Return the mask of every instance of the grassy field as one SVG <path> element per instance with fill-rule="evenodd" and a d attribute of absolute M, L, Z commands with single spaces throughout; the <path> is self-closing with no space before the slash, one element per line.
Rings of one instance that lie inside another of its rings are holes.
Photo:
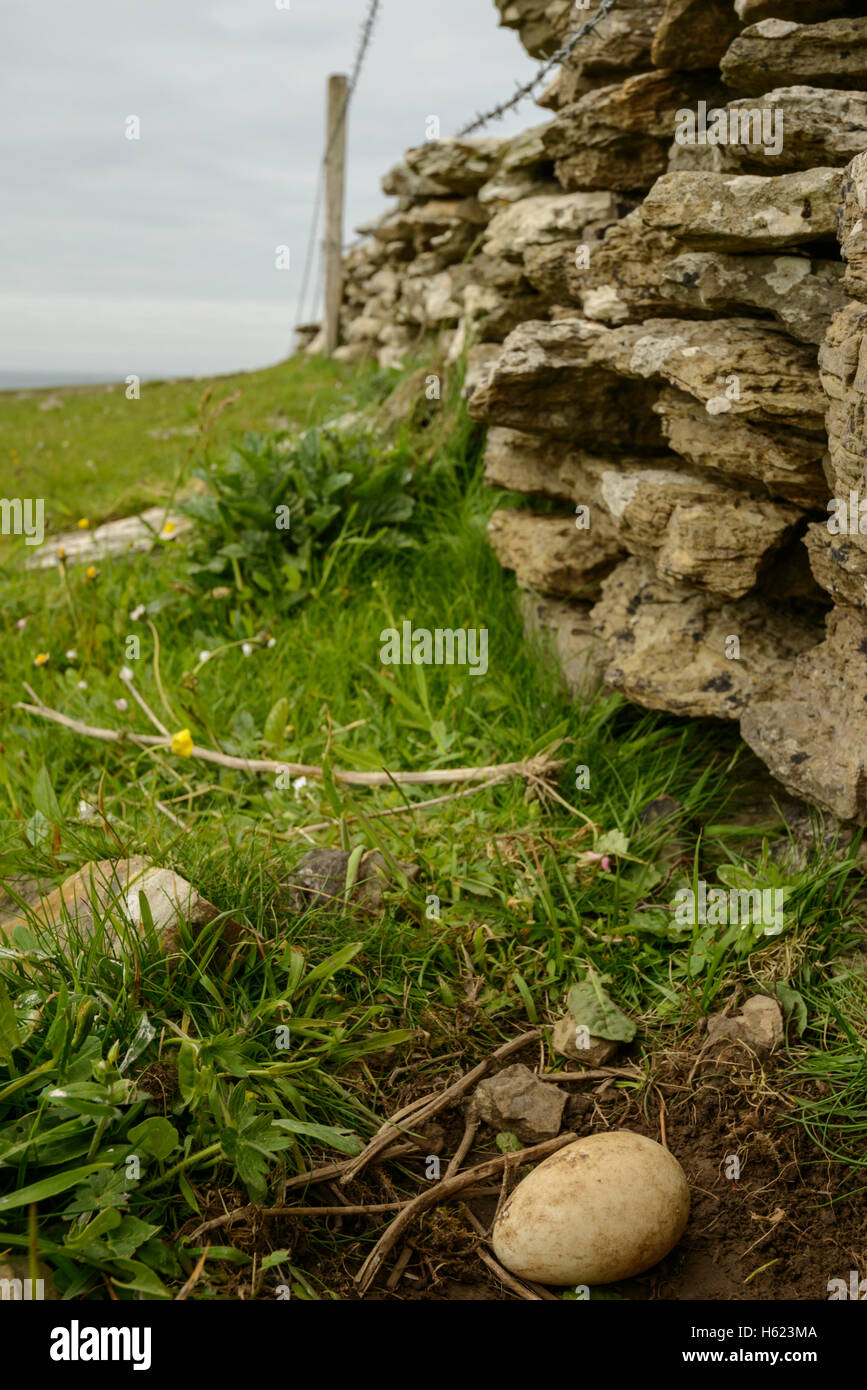
<path fill-rule="evenodd" d="M 75 525 L 82 515 L 96 523 L 127 514 L 170 495 L 179 472 L 184 473 L 193 457 L 201 458 L 201 424 L 220 407 L 208 431 L 208 442 L 217 451 L 246 430 L 270 430 L 319 423 L 345 409 L 345 401 L 366 394 L 354 370 L 333 363 L 328 370 L 304 357 L 260 371 L 206 380 L 144 381 L 138 398 L 128 399 L 125 384 L 0 393 L 0 490 L 3 496 L 39 496 L 45 498 L 48 529 L 56 532 Z M 379 374 L 368 373 L 371 390 Z"/>
<path fill-rule="evenodd" d="M 94 565 L 30 572 L 8 541 L 0 577 L 3 821 L 0 866 L 19 923 L 0 954 L 0 1257 L 42 1259 L 64 1298 L 172 1298 L 192 1278 L 191 1298 L 356 1298 L 354 1276 L 381 1231 L 383 1216 L 299 1221 L 266 1209 L 336 1200 L 328 1187 L 292 1183 L 297 1174 L 356 1155 L 394 1109 L 452 1080 L 508 1041 L 539 1030 L 511 1059 L 569 1069 L 547 1047 L 547 1030 L 573 984 L 590 981 L 637 1026 L 601 1094 L 570 1082 L 569 1124 L 577 1133 L 626 1122 L 717 1175 L 723 1221 L 709 1237 L 699 1220 L 682 1255 L 618 1293 L 627 1297 L 822 1297 L 823 1264 L 799 1285 L 792 1252 L 803 1240 L 785 1220 L 753 1255 L 754 1213 L 834 1207 L 839 1263 L 865 1228 L 863 906 L 857 841 L 785 857 L 785 828 L 755 767 L 730 729 L 644 713 L 611 695 L 572 700 L 545 645 L 523 640 L 513 581 L 495 562 L 484 529 L 497 499 L 481 483 L 481 436 L 466 417 L 456 378 L 422 424 L 332 437 L 296 431 L 354 408 L 375 408 L 399 379 L 300 359 L 251 376 L 205 382 L 147 385 L 138 403 L 117 391 L 54 391 L 63 407 L 41 412 L 39 393 L 0 399 L 5 493 L 21 495 L 36 477 L 53 525 L 110 517 L 167 496 L 201 473 L 194 536 Z M 231 950 L 220 947 L 218 922 L 167 960 L 150 925 L 114 949 L 104 933 L 118 912 L 99 914 L 93 939 L 67 949 L 25 897 L 35 877 L 54 885 L 89 861 L 137 854 L 174 868 L 241 929 Z M 787 1015 L 788 1045 L 769 1068 L 732 1066 L 710 1080 L 698 1067 L 704 1017 L 757 992 L 777 995 Z M 468 1284 L 511 1298 L 475 1253 L 477 1238 L 452 1206 L 428 1215 L 405 1264 L 417 1297 L 459 1297 Z M 381 852 L 392 870 L 382 910 L 364 914 L 351 900 L 299 908 L 289 885 L 310 845 Z M 700 879 L 784 890 L 784 932 L 680 926 L 670 910 L 673 892 Z M 15 708 L 29 684 L 43 704 L 91 727 L 153 733 L 129 683 L 170 733 L 230 756 L 325 767 L 324 777 L 242 772 L 164 748 L 100 742 Z M 416 626 L 487 629 L 490 663 L 483 679 L 458 666 L 382 665 L 382 632 L 407 620 Z M 460 1112 L 441 1112 L 410 1154 L 365 1170 L 342 1190 L 358 1205 L 415 1197 L 431 1152 L 448 1162 L 464 1130 Z M 348 787 L 333 770 L 406 772 L 508 764 L 546 754 L 557 764 L 540 783 L 520 776 L 422 808 L 453 786 Z M 693 1256 L 722 1242 L 727 1292 L 695 1293 Z M 479 1137 L 469 1161 L 514 1148 L 512 1133 Z M 745 1161 L 740 1184 L 719 1176 L 731 1152 Z M 291 497 L 289 534 L 274 530 L 274 509 Z M 760 805 L 759 830 L 743 812 Z"/>

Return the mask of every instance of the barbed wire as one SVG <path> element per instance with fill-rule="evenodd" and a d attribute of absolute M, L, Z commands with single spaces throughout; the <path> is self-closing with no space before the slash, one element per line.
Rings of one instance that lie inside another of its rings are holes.
<path fill-rule="evenodd" d="M 344 98 L 336 119 L 319 168 L 316 191 L 297 311 L 296 327 L 306 323 L 305 311 L 314 251 L 320 222 L 324 189 L 324 169 L 346 117 L 349 104 L 358 83 L 382 0 L 369 0 L 368 11 L 362 24 L 355 58 Z M 320 292 L 318 283 L 310 309 L 311 316 L 315 313 Z M 319 279 L 321 283 L 321 265 Z"/>
<path fill-rule="evenodd" d="M 538 70 L 536 74 L 529 82 L 519 85 L 513 97 L 483 114 L 477 114 L 474 120 L 456 132 L 456 139 L 473 133 L 493 120 L 499 119 L 533 93 L 534 89 L 546 78 L 553 68 L 566 62 L 579 42 L 610 14 L 617 0 L 602 0 L 595 15 L 583 23 L 579 27 L 569 38 Z"/>

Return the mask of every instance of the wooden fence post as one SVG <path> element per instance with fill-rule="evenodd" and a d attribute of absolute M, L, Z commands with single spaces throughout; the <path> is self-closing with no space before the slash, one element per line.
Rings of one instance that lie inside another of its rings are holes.
<path fill-rule="evenodd" d="M 343 291 L 343 273 L 342 268 L 344 217 L 346 135 L 346 122 L 348 79 L 345 75 L 330 75 L 327 84 L 327 139 L 325 165 L 325 196 L 326 200 L 324 253 L 325 275 L 325 354 L 330 356 L 339 343 L 339 317 Z"/>

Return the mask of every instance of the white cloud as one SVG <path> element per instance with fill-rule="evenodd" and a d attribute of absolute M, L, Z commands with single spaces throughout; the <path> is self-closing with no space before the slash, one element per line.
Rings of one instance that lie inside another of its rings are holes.
<path fill-rule="evenodd" d="M 0 62 L 0 155 L 4 168 L 4 255 L 0 264 L 1 307 L 14 312 L 14 334 L 5 334 L 5 368 L 114 370 L 133 350 L 149 371 L 171 374 L 260 365 L 288 350 L 323 140 L 325 77 L 351 65 L 367 0 L 293 0 L 289 12 L 266 0 L 89 0 L 86 5 L 17 4 L 4 14 L 4 47 Z M 350 117 L 347 234 L 384 208 L 378 181 L 408 145 L 422 141 L 426 116 L 437 114 L 447 135 L 481 108 L 503 99 L 534 67 L 512 32 L 499 30 L 492 0 L 385 0 Z M 517 115 L 488 129 L 504 135 L 548 118 L 529 101 Z M 275 270 L 274 247 L 285 242 L 292 248 L 292 270 Z M 132 113 L 141 117 L 141 141 L 124 139 L 124 120 Z"/>

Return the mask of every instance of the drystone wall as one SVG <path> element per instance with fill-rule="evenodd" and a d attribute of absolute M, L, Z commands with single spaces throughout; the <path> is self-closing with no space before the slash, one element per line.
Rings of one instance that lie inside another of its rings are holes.
<path fill-rule="evenodd" d="M 410 150 L 382 185 L 398 202 L 347 257 L 342 356 L 375 355 L 393 364 L 424 335 L 443 334 L 450 357 L 468 352 L 467 409 L 487 427 L 486 480 L 525 499 L 494 514 L 489 537 L 502 564 L 515 572 L 536 621 L 550 627 L 575 685 L 601 667 L 603 681 L 645 707 L 738 721 L 745 741 L 788 789 L 847 820 L 867 822 L 867 22 L 863 5 L 814 0 L 622 0 L 539 98 L 551 118 L 514 139 L 433 139 Z M 496 0 L 503 22 L 517 29 L 531 54 L 549 55 L 587 13 L 563 0 Z"/>

